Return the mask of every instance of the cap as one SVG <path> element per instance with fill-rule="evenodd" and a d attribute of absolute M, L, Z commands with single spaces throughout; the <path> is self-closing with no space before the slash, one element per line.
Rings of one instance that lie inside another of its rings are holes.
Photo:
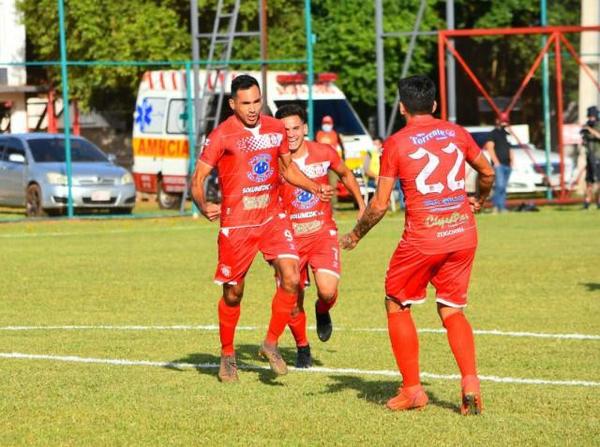
<path fill-rule="evenodd" d="M 599 112 L 597 107 L 595 106 L 591 106 L 587 108 L 587 117 L 592 117 L 592 116 L 598 119 Z"/>
<path fill-rule="evenodd" d="M 322 118 L 322 124 L 333 124 L 333 118 L 331 116 L 327 115 Z"/>

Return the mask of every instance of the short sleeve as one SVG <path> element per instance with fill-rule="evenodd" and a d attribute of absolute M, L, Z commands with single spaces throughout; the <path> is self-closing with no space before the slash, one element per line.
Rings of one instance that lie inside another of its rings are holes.
<path fill-rule="evenodd" d="M 463 129 L 465 144 L 466 145 L 464 149 L 465 158 L 468 162 L 472 162 L 481 154 L 481 150 L 478 145 L 473 138 L 470 133 Z"/>
<path fill-rule="evenodd" d="M 328 156 L 328 161 L 329 159 L 331 169 L 336 170 L 343 162 L 341 158 L 335 149 L 329 145 L 322 145 L 326 147 L 327 152 Z"/>
<path fill-rule="evenodd" d="M 205 140 L 202 152 L 200 158 L 201 161 L 213 167 L 215 167 L 222 156 L 224 151 L 220 136 L 217 130 L 210 133 L 207 139 Z"/>
<path fill-rule="evenodd" d="M 494 142 L 495 144 L 495 137 L 496 139 L 495 133 L 495 129 L 491 131 L 487 134 L 485 141 L 485 143 L 490 142 Z"/>
<path fill-rule="evenodd" d="M 398 164 L 397 160 L 398 156 L 398 150 L 395 144 L 389 139 L 383 143 L 383 150 L 382 154 L 380 158 L 380 169 L 379 176 L 384 177 L 394 178 L 398 177 Z"/>

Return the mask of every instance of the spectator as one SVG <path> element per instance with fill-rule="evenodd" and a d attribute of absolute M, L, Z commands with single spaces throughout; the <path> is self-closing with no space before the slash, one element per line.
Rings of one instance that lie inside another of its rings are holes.
<path fill-rule="evenodd" d="M 595 196 L 597 208 L 600 209 L 600 195 L 598 189 L 600 181 L 600 132 L 597 127 L 598 125 L 599 112 L 597 106 L 592 106 L 587 109 L 587 122 L 582 128 L 581 133 L 583 142 L 586 152 L 586 189 L 584 205 L 584 209 L 588 209 Z"/>
<path fill-rule="evenodd" d="M 506 212 L 506 194 L 508 182 L 512 169 L 512 156 L 510 144 L 507 139 L 508 133 L 505 128 L 508 124 L 508 115 L 502 114 L 497 118 L 495 128 L 490 132 L 485 143 L 484 147 L 489 153 L 495 173 L 495 181 L 492 199 L 494 212 Z"/>

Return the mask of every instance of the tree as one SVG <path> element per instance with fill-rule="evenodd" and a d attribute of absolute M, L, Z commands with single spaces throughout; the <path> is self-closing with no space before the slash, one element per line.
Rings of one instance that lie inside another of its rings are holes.
<path fill-rule="evenodd" d="M 181 26 L 181 18 L 171 7 L 171 1 L 119 0 L 79 0 L 66 3 L 66 30 L 68 59 L 82 61 L 107 60 L 131 60 L 154 61 L 189 59 L 189 36 L 187 28 Z M 102 109 L 107 107 L 131 109 L 140 76 L 149 67 L 137 66 L 85 66 L 69 68 L 70 93 L 84 109 L 94 107 Z M 21 11 L 31 49 L 30 53 L 33 60 L 59 60 L 58 15 L 56 0 L 20 0 L 17 7 Z M 46 81 L 60 90 L 60 69 L 56 66 L 48 66 L 45 71 Z"/>

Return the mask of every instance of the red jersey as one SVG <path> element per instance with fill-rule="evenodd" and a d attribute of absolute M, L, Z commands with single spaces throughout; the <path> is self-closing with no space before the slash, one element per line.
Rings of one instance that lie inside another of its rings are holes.
<path fill-rule="evenodd" d="M 465 188 L 465 161 L 474 161 L 480 154 L 480 149 L 468 132 L 461 127 L 452 123 L 436 119 L 430 115 L 418 115 L 411 119 L 408 125 L 385 141 L 381 161 L 380 176 L 399 178 L 406 202 L 406 218 L 403 239 L 425 254 L 446 253 L 477 246 L 477 236 L 475 219 L 469 205 Z"/>
<path fill-rule="evenodd" d="M 316 195 L 283 181 L 281 188 L 281 196 L 283 207 L 288 214 L 296 237 L 311 236 L 322 230 L 337 229 L 332 212 L 331 203 L 321 201 Z M 302 158 L 293 158 L 293 161 L 307 177 L 320 184 L 328 184 L 328 170 L 337 168 L 343 162 L 335 150 L 330 145 L 307 141 L 307 153 Z"/>
<path fill-rule="evenodd" d="M 220 222 L 222 227 L 234 227 L 260 225 L 281 209 L 278 200 L 279 172 L 279 156 L 289 152 L 284 126 L 279 120 L 266 116 L 261 116 L 258 125 L 251 129 L 247 128 L 233 115 L 212 131 L 205 143 L 200 160 L 209 165 L 217 168 L 222 197 Z"/>

